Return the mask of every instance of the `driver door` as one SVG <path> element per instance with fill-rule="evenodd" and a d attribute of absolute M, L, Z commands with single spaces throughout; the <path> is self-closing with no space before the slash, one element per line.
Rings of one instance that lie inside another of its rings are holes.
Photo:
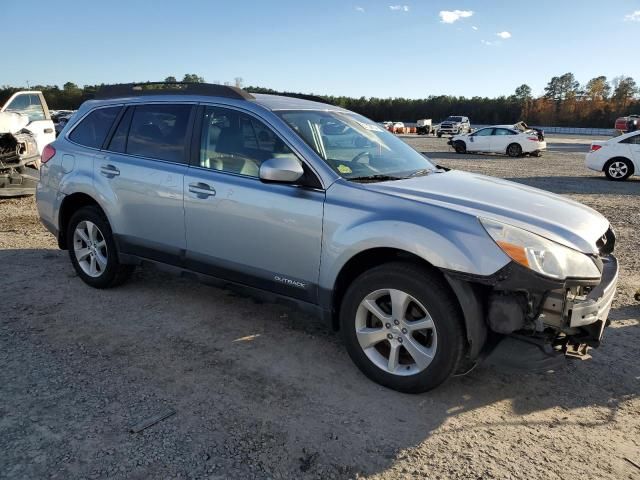
<path fill-rule="evenodd" d="M 321 249 L 322 225 L 325 194 L 310 176 L 314 174 L 305 166 L 305 174 L 300 184 L 263 183 L 259 177 L 260 164 L 265 160 L 280 156 L 300 157 L 264 122 L 243 111 L 225 107 L 207 106 L 199 109 L 194 141 L 194 156 L 184 180 L 186 237 L 187 242 L 186 265 L 190 269 L 238 283 L 271 291 L 314 303 L 317 301 L 317 287 Z"/>
<path fill-rule="evenodd" d="M 467 151 L 484 152 L 490 151 L 491 136 L 493 135 L 494 128 L 485 128 L 477 131 L 469 136 L 469 141 L 467 145 Z"/>

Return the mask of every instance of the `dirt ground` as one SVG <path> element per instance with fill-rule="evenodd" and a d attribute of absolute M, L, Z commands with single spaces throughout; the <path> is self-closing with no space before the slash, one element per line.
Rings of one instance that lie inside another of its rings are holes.
<path fill-rule="evenodd" d="M 364 378 L 350 361 L 338 336 L 304 314 L 146 268 L 139 269 L 130 283 L 104 292 L 88 288 L 75 274 L 66 255 L 38 222 L 33 197 L 0 201 L 0 478 L 217 478 L 222 478 L 520 479 L 640 479 L 640 435 L 640 304 L 632 298 L 640 283 L 640 177 L 624 183 L 613 183 L 582 166 L 589 139 L 549 137 L 550 151 L 542 158 L 513 159 L 483 155 L 455 155 L 442 139 L 411 138 L 406 140 L 445 166 L 506 178 L 569 196 L 598 210 L 608 217 L 618 233 L 617 254 L 621 264 L 621 279 L 604 344 L 587 362 L 572 362 L 546 373 L 525 373 L 485 363 L 465 377 L 454 378 L 433 392 L 410 396 L 387 390 Z M 174 409 L 176 414 L 137 434 L 129 433 L 130 426 L 166 408 Z"/>

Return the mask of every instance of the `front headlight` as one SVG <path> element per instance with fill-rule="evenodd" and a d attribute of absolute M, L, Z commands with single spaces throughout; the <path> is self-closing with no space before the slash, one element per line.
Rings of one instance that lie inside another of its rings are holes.
<path fill-rule="evenodd" d="M 503 252 L 516 262 L 542 275 L 556 279 L 576 278 L 595 279 L 600 278 L 601 272 L 590 257 L 578 251 L 569 248 L 522 229 L 493 220 L 480 218 L 481 224 Z"/>

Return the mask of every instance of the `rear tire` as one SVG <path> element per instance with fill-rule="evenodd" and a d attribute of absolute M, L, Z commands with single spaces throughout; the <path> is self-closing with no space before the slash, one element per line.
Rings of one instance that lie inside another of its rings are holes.
<path fill-rule="evenodd" d="M 634 172 L 633 165 L 630 160 L 623 158 L 615 158 L 610 160 L 605 164 L 604 168 L 604 172 L 608 179 L 616 181 L 623 181 L 630 177 Z"/>
<path fill-rule="evenodd" d="M 519 144 L 515 143 L 513 143 L 508 146 L 506 151 L 507 155 L 513 158 L 519 157 L 522 156 L 522 152 L 523 152 L 522 148 Z"/>
<path fill-rule="evenodd" d="M 442 133 L 440 132 L 438 132 L 437 135 L 438 138 L 441 138 L 442 137 Z"/>
<path fill-rule="evenodd" d="M 73 214 L 69 222 L 67 232 L 68 249 L 71 262 L 79 277 L 90 286 L 101 289 L 114 287 L 123 283 L 130 277 L 135 267 L 131 265 L 121 265 L 119 261 L 117 249 L 109 223 L 100 209 L 94 206 L 87 206 L 80 209 Z"/>
<path fill-rule="evenodd" d="M 388 388 L 407 393 L 425 392 L 438 386 L 456 371 L 464 351 L 463 319 L 456 299 L 442 278 L 430 270 L 410 263 L 394 262 L 374 268 L 360 275 L 350 286 L 344 296 L 340 310 L 341 329 L 349 355 L 361 371 L 370 379 Z"/>

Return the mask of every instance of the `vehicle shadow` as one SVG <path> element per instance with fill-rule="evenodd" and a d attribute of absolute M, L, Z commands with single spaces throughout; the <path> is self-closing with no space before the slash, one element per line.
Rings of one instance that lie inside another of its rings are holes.
<path fill-rule="evenodd" d="M 2 421 L 0 435 L 8 446 L 2 462 L 18 476 L 40 478 L 54 469 L 63 477 L 89 475 L 96 467 L 105 472 L 124 464 L 128 477 L 205 476 L 213 464 L 222 478 L 254 476 L 253 466 L 270 478 L 352 478 L 357 474 L 381 473 L 393 468 L 407 448 L 427 448 L 426 455 L 447 441 L 452 455 L 474 436 L 489 444 L 496 434 L 515 448 L 536 438 L 530 427 L 579 429 L 584 437 L 614 425 L 619 405 L 638 396 L 637 379 L 640 367 L 631 351 L 637 351 L 640 329 L 635 327 L 608 330 L 606 348 L 596 354 L 599 361 L 571 363 L 551 373 L 522 373 L 486 363 L 464 377 L 454 378 L 429 394 L 405 395 L 381 387 L 361 375 L 345 352 L 339 336 L 301 312 L 276 304 L 264 304 L 253 299 L 144 267 L 139 269 L 128 284 L 113 290 L 95 290 L 83 284 L 73 271 L 64 252 L 43 249 L 0 251 L 6 274 L 0 275 L 0 289 L 6 293 L 0 306 L 0 358 L 5 366 L 0 371 Z M 178 413 L 141 435 L 130 435 L 128 426 L 168 405 Z M 44 447 L 49 454 L 32 461 Z M 56 435 L 42 436 L 44 426 Z M 38 292 L 37 301 L 23 292 Z M 184 458 L 204 459 L 185 464 Z"/>
<path fill-rule="evenodd" d="M 632 195 L 637 196 L 640 192 L 640 177 L 631 177 L 625 181 L 612 181 L 607 179 L 604 175 L 598 176 L 553 176 L 531 177 L 514 177 L 505 179 L 560 194 L 598 194 L 621 195 Z"/>

